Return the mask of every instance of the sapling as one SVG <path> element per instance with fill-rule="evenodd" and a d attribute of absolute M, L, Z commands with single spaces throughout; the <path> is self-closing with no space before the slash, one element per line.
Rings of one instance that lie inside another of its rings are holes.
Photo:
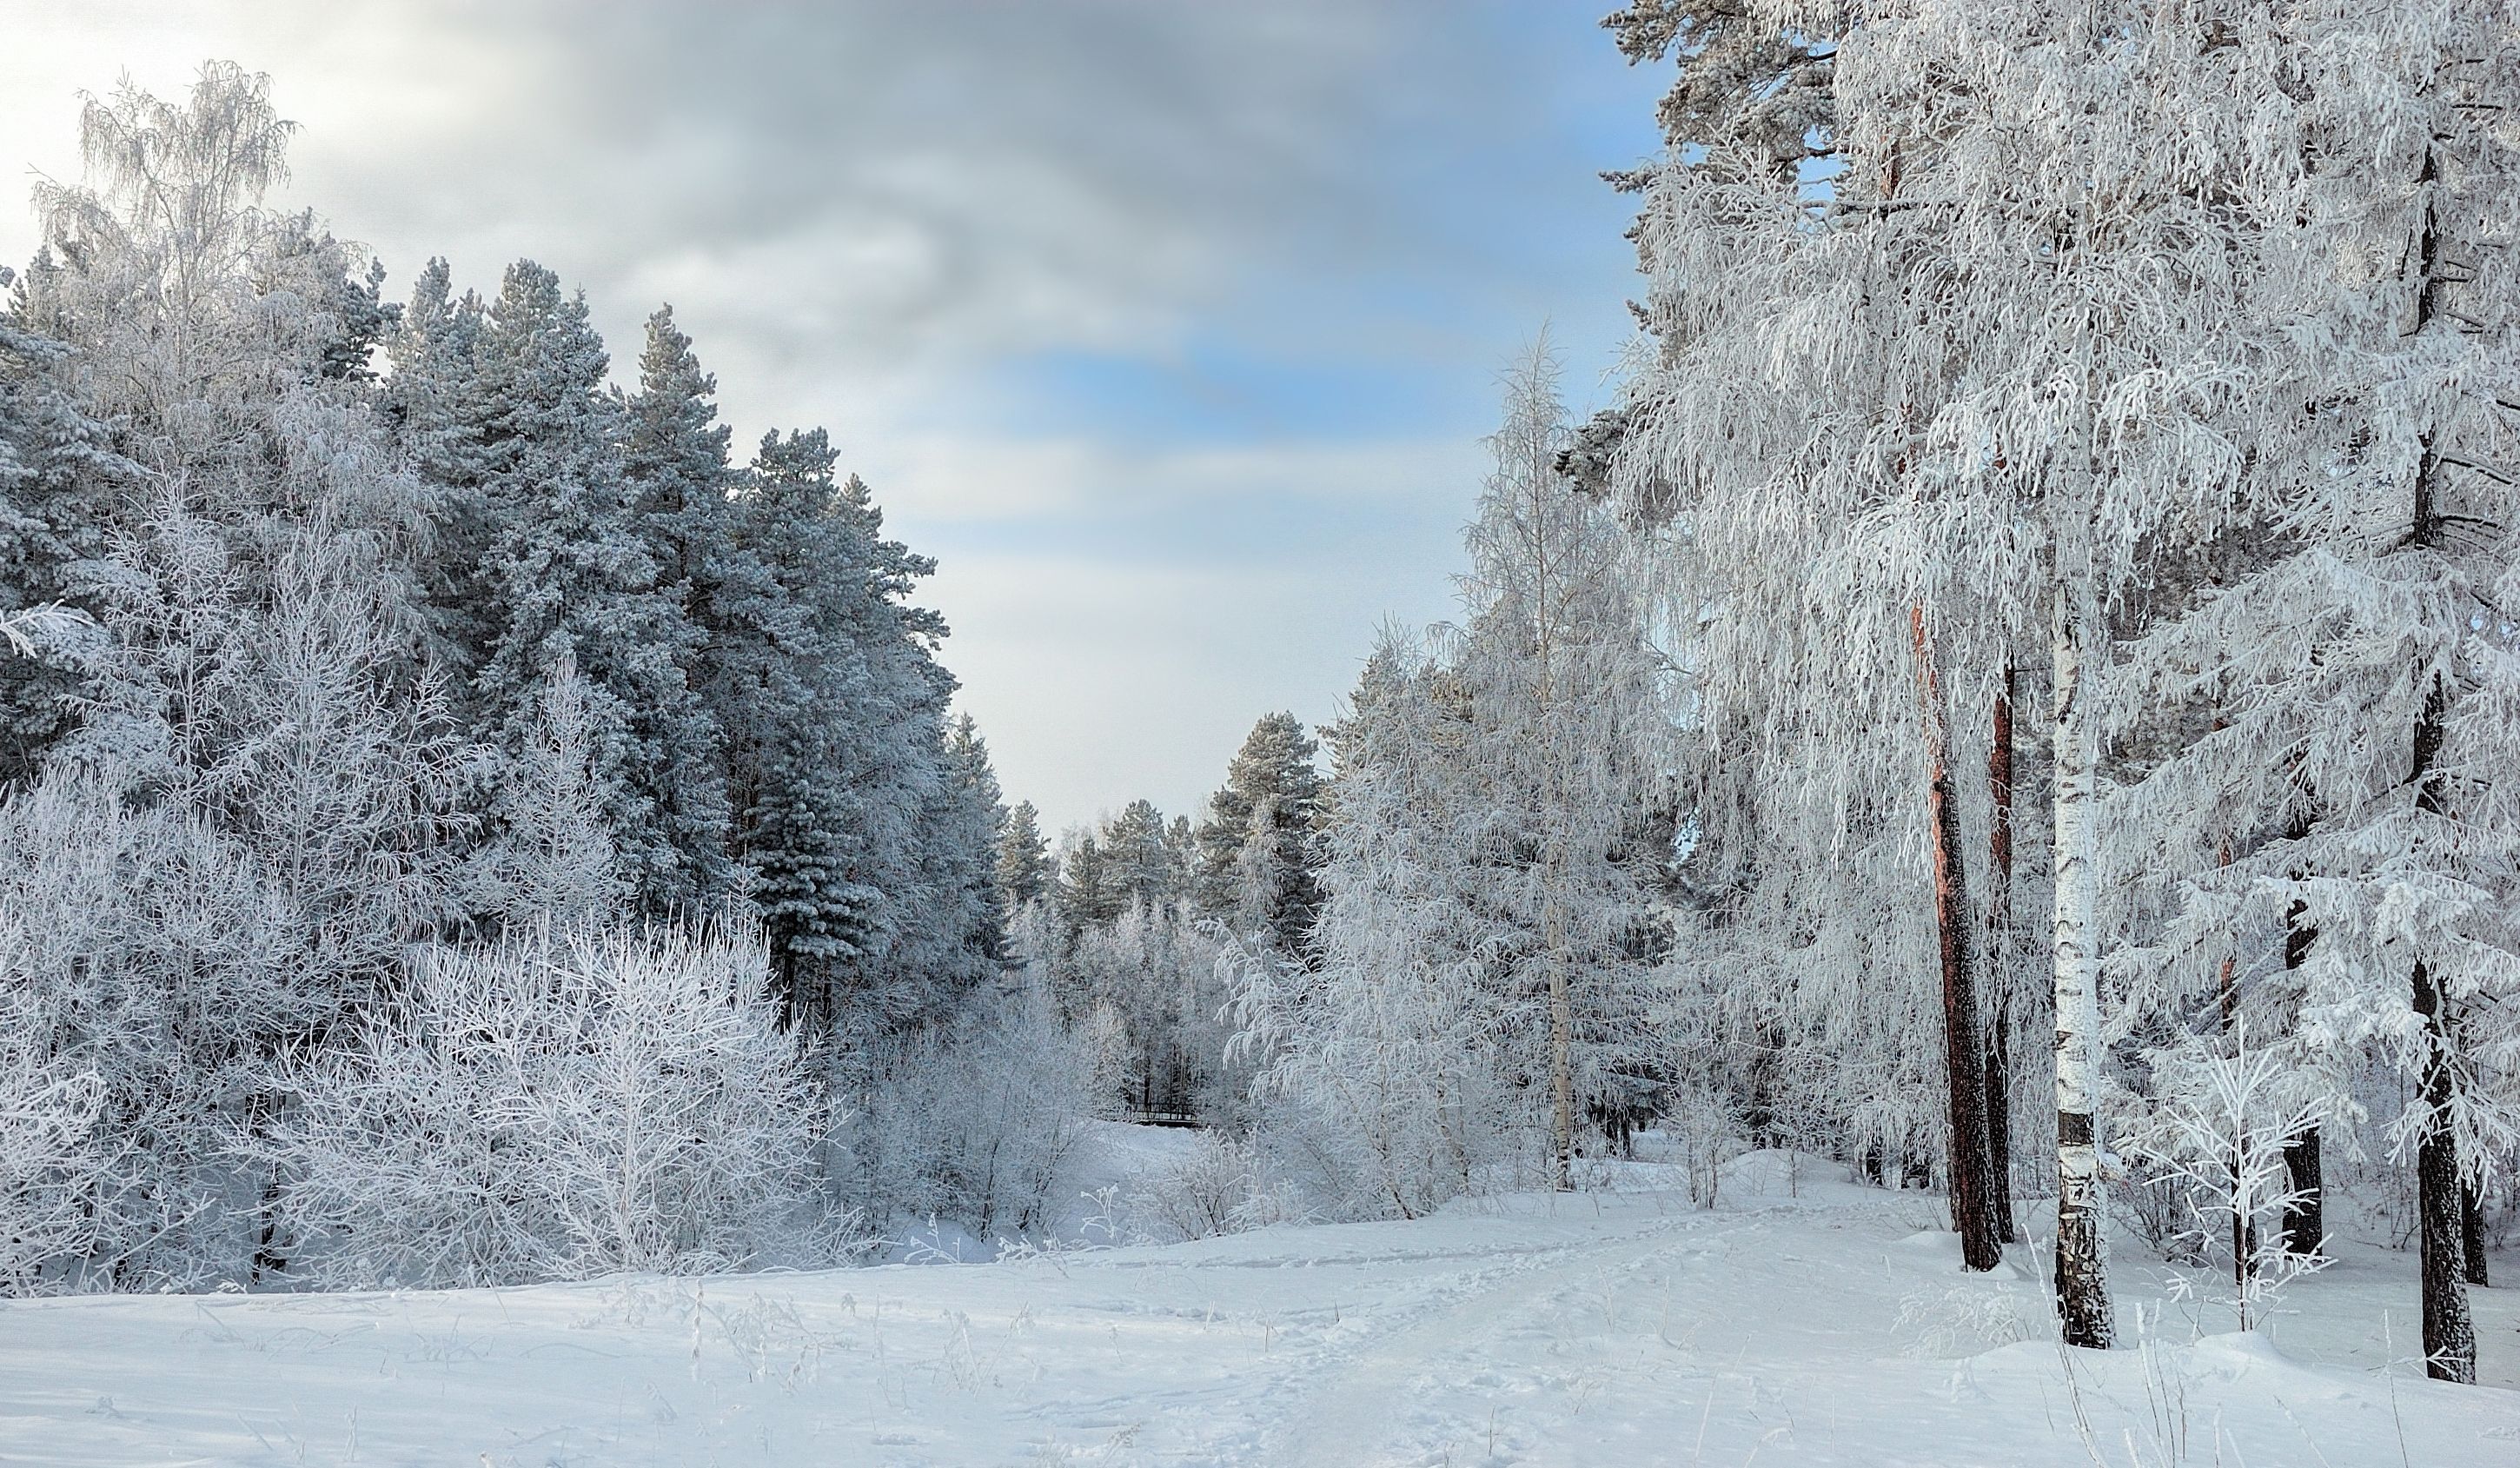
<path fill-rule="evenodd" d="M 2229 1304 L 2243 1332 L 2261 1324 L 2290 1283 L 2329 1262 L 2323 1253 L 2300 1254 L 2286 1250 L 2281 1220 L 2305 1199 L 2292 1182 L 2284 1146 L 2323 1117 L 2317 1104 L 2288 1099 L 2289 1073 L 2277 1052 L 2250 1046 L 2245 1017 L 2238 1017 L 2228 1032 L 2228 1053 L 2202 1037 L 2192 1035 L 2161 1060 L 2161 1073 L 2173 1099 L 2130 1148 L 2161 1169 L 2154 1180 L 2180 1186 L 2194 1223 L 2182 1237 L 2193 1240 L 2201 1257 L 2228 1256 L 2230 1265 Z"/>

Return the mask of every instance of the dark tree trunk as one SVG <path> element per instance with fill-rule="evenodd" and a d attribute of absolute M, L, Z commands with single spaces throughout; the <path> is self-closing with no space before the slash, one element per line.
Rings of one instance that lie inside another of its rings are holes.
<path fill-rule="evenodd" d="M 2418 1234 L 2422 1304 L 2422 1332 L 2428 1376 L 2463 1384 L 2474 1384 L 2476 1344 L 2463 1284 L 2464 1259 L 2462 1193 L 2455 1144 L 2448 1117 L 2453 1085 L 2441 1035 L 2440 997 L 2424 964 L 2419 961 L 2413 966 L 2413 1005 L 2432 1036 L 2422 1078 L 2423 1095 L 2430 1114 L 2423 1126 L 2417 1151 Z"/>
<path fill-rule="evenodd" d="M 2418 1230 L 2424 1346 L 2428 1376 L 2463 1384 L 2475 1383 L 2476 1341 L 2464 1290 L 2463 1187 L 2450 1114 L 2454 1095 L 2451 1023 L 2443 998 L 2424 962 L 2416 960 L 2411 973 L 2411 1006 L 2424 1022 L 2427 1042 L 2420 1082 L 2426 1113 L 2417 1149 Z M 2443 738 L 2447 697 L 2444 680 L 2436 673 L 2415 728 L 2413 764 L 2419 808 L 2438 814 L 2442 806 L 2439 778 L 2433 769 Z M 2419 527 L 2425 517 L 2419 494 Z"/>
<path fill-rule="evenodd" d="M 2489 1286 L 2481 1194 L 2472 1179 L 2460 1185 L 2463 1276 L 2466 1283 L 2478 1287 Z"/>
<path fill-rule="evenodd" d="M 2291 1189 L 2302 1196 L 2285 1210 L 2283 1223 L 2285 1252 L 2296 1256 L 2315 1257 L 2324 1252 L 2323 1184 L 2319 1130 L 2315 1124 L 2288 1140 L 2284 1150 Z M 2317 940 L 2317 928 L 2308 921 L 2309 903 L 2296 899 L 2288 908 L 2282 958 L 2288 974 L 2302 969 Z M 2297 815 L 2286 835 L 2295 842 L 2308 839 L 2313 825 L 2307 810 Z M 2294 874 L 2297 881 L 2306 874 L 2297 870 Z"/>
<path fill-rule="evenodd" d="M 2452 1064 L 2453 1019 L 2422 959 L 2411 965 L 2411 1006 L 2424 1021 L 2426 1044 L 2419 1081 L 2426 1113 L 2417 1147 L 2417 1200 L 2423 1340 L 2429 1376 L 2464 1384 L 2474 1384 L 2476 1342 L 2463 1281 L 2462 1192 L 2455 1139 L 2450 1118 L 2456 1082 Z M 2437 816 L 2446 810 L 2441 778 L 2435 767 L 2446 731 L 2448 689 L 2442 673 L 2435 669 L 2413 728 L 2411 771 L 2418 809 Z M 2427 332 L 2439 310 L 2438 296 L 2444 284 L 2436 157 L 2428 146 L 2417 181 L 2425 199 L 2412 335 Z M 2407 545 L 2432 547 L 2440 528 L 2433 493 L 2439 465 L 2427 434 L 2416 470 Z"/>
<path fill-rule="evenodd" d="M 2296 1256 L 2317 1257 L 2324 1251 L 2323 1192 L 2319 1129 L 2314 1125 L 2288 1140 L 2283 1149 L 2291 1187 L 2303 1197 L 2285 1211 L 2283 1222 L 2285 1252 Z"/>
<path fill-rule="evenodd" d="M 1989 982 L 1985 1080 L 1991 1205 L 2002 1243 L 2018 1242 L 2010 1163 L 2010 1000 L 2014 983 L 2011 899 L 2012 883 L 2013 712 L 2016 672 L 2008 663 L 1995 702 L 1989 758 L 1989 778 L 1992 805 L 1986 972 Z"/>
<path fill-rule="evenodd" d="M 1929 640 L 1920 608 L 1912 608 L 1912 625 L 1928 763 L 1927 809 L 1943 993 L 1949 1107 L 1949 1186 L 1954 1225 L 1960 1238 L 1967 1269 L 1990 1270 L 2001 1262 L 2001 1239 L 1993 1208 L 1983 1047 L 1970 943 L 1971 915 L 1965 896 L 1958 817 L 1946 752 L 1943 712 Z"/>

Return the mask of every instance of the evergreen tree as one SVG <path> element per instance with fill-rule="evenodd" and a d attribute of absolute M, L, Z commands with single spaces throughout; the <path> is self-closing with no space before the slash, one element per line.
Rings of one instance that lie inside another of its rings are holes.
<path fill-rule="evenodd" d="M 933 659 L 943 621 L 905 599 L 933 564 L 881 535 L 881 516 L 861 480 L 838 481 L 828 436 L 817 430 L 765 437 L 734 507 L 736 547 L 761 568 L 764 580 L 742 598 L 745 624 L 776 656 L 746 655 L 750 687 L 732 701 L 739 854 L 758 875 L 755 887 L 791 1015 L 816 1031 L 871 1035 L 924 1022 L 973 982 L 995 955 L 972 946 L 976 931 L 956 902 L 938 905 L 922 820 L 948 793 L 945 712 L 953 682 Z M 974 789 L 965 796 L 970 811 L 996 804 Z M 942 841 L 968 841 L 968 822 Z M 950 864 L 959 870 L 972 860 L 958 849 Z"/>
<path fill-rule="evenodd" d="M 1048 845 L 1040 829 L 1038 811 L 1030 801 L 1019 802 L 1011 809 L 1000 849 L 998 874 L 1000 887 L 1016 911 L 1042 898 L 1047 892 L 1051 875 Z"/>
<path fill-rule="evenodd" d="M 64 363 L 70 347 L 25 328 L 22 298 L 0 313 L 0 616 L 16 616 L 49 605 L 101 614 L 103 583 L 111 577 L 103 528 L 112 499 L 133 468 L 112 449 L 107 428 L 86 412 L 67 387 Z M 75 725 L 79 683 L 72 661 L 57 647 L 0 662 L 0 787 L 22 784 L 34 774 L 44 754 Z M 0 266 L 0 289 L 10 286 L 8 271 Z"/>
<path fill-rule="evenodd" d="M 1108 925 L 1125 909 L 1125 901 L 1117 895 L 1108 857 L 1095 832 L 1071 830 L 1062 841 L 1056 864 L 1055 903 L 1071 943 L 1084 929 Z"/>
<path fill-rule="evenodd" d="M 1314 840 L 1322 786 L 1315 762 L 1317 745 L 1291 713 L 1277 712 L 1260 719 L 1229 766 L 1226 785 L 1210 798 L 1207 816 L 1197 829 L 1201 908 L 1247 933 L 1263 934 L 1280 952 L 1300 958 L 1318 902 Z"/>
<path fill-rule="evenodd" d="M 625 398 L 624 471 L 633 496 L 631 511 L 640 537 L 655 569 L 657 593 L 673 606 L 680 623 L 692 629 L 677 660 L 682 683 L 696 695 L 677 731 L 681 738 L 704 742 L 704 755 L 685 759 L 675 783 L 661 792 L 666 825 L 692 873 L 696 896 L 710 901 L 728 893 L 735 875 L 725 849 L 729 817 L 723 730 L 716 712 L 726 702 L 722 664 L 708 656 L 734 618 L 725 605 L 742 595 L 740 584 L 758 572 L 738 564 L 729 522 L 729 428 L 715 422 L 715 378 L 701 369 L 688 337 L 677 329 L 667 306 L 648 320 L 637 392 Z"/>
<path fill-rule="evenodd" d="M 937 790 L 921 818 L 919 932 L 925 956 L 911 956 L 910 963 L 926 972 L 939 991 L 932 1004 L 941 1011 L 1000 975 L 1007 959 L 1006 897 L 997 878 L 996 857 L 1006 835 L 1008 815 L 986 748 L 972 717 L 966 712 L 955 721 L 942 749 Z"/>
<path fill-rule="evenodd" d="M 481 492 L 489 530 L 480 575 L 489 634 L 472 680 L 481 712 L 510 757 L 519 757 L 534 728 L 543 681 L 563 658 L 573 658 L 584 679 L 596 759 L 618 858 L 642 904 L 652 910 L 697 907 L 724 890 L 723 822 L 709 718 L 683 674 L 700 639 L 671 591 L 660 587 L 622 464 L 623 414 L 603 387 L 608 358 L 581 298 L 563 298 L 556 275 L 529 261 L 510 268 L 499 298 L 487 309 L 473 390 L 479 396 Z"/>
<path fill-rule="evenodd" d="M 1100 843 L 1106 882 L 1115 901 L 1157 908 L 1171 904 L 1178 895 L 1173 882 L 1173 861 L 1165 819 L 1151 802 L 1140 798 L 1102 824 Z"/>

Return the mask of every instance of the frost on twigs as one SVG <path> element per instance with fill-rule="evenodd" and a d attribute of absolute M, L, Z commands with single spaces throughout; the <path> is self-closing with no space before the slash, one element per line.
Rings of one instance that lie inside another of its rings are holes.
<path fill-rule="evenodd" d="M 334 1285 L 488 1285 L 626 1271 L 694 1272 L 742 1266 L 775 1248 L 834 1255 L 844 1220 L 821 1213 L 809 1168 L 819 1118 L 793 1039 L 778 1028 L 758 931 L 739 923 L 694 933 L 652 930 L 539 932 L 477 950 L 436 949 L 422 958 L 410 1002 L 371 1018 L 343 1053 L 311 1063 L 292 1078 L 297 1105 L 270 1138 L 248 1148 L 295 1179 L 283 1205 L 293 1227 L 314 1241 L 312 1272 Z"/>
<path fill-rule="evenodd" d="M 2320 1122 L 2317 1106 L 2288 1098 L 2292 1078 L 2278 1052 L 2250 1045 L 2245 1018 L 2235 1021 L 2227 1041 L 2191 1035 L 2158 1061 L 2157 1073 L 2169 1100 L 2147 1127 L 2130 1136 L 2128 1149 L 2156 1169 L 2152 1181 L 2182 1193 L 2189 1223 L 2179 1235 L 2200 1260 L 2221 1262 L 2228 1270 L 2225 1286 L 2207 1297 L 2233 1308 L 2241 1331 L 2262 1325 L 2289 1284 L 2328 1263 L 2325 1253 L 2295 1253 L 2286 1249 L 2284 1218 L 2307 1195 L 2291 1183 L 2285 1146 Z M 2182 1294 L 2202 1287 L 2183 1274 L 2173 1287 Z"/>

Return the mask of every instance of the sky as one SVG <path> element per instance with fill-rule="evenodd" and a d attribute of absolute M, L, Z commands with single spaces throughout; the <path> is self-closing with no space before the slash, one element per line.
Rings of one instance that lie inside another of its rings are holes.
<path fill-rule="evenodd" d="M 1282 708 L 1314 724 L 1335 715 L 1379 624 L 1450 616 L 1462 530 L 1482 482 L 1502 368 L 1545 326 L 1577 412 L 1605 401 L 1629 335 L 1629 205 L 1597 178 L 1650 155 L 1660 71 L 1629 69 L 1596 22 L 1609 0 L 824 0 L 820 3 L 510 0 L 0 0 L 0 179 L 17 174 L 19 206 L 0 202 L 0 260 L 23 262 L 37 242 L 24 198 L 38 176 L 75 180 L 78 95 L 131 82 L 173 96 L 213 57 L 270 74 L 276 108 L 300 125 L 279 205 L 311 207 L 384 262 L 395 295 L 432 254 L 487 293 L 513 258 L 537 258 L 586 293 L 620 371 L 635 368 L 641 321 L 666 301 L 711 370 L 741 450 L 774 428 L 825 425 L 905 541 L 940 563 L 921 594 L 952 626 L 944 657 L 990 744 L 1009 800 L 1031 799 L 1053 830 L 1146 796 L 1168 812 L 1193 812 L 1255 719 Z"/>

